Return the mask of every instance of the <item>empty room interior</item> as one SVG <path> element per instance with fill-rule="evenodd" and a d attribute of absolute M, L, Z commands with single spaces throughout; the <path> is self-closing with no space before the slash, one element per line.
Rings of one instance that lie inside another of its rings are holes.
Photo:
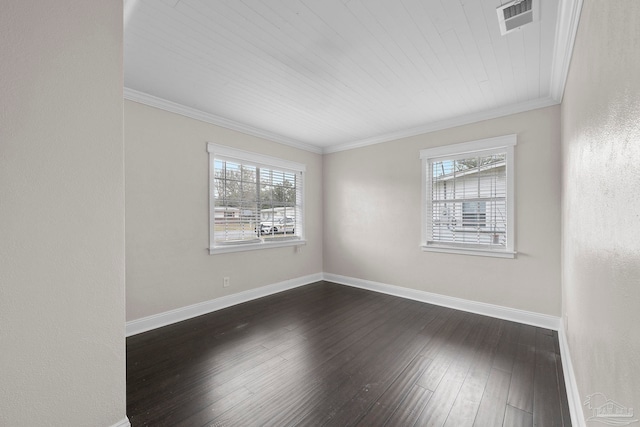
<path fill-rule="evenodd" d="M 640 3 L 635 0 L 239 0 L 61 0 L 54 2 L 4 2 L 0 22 L 0 366 L 0 426 L 456 426 L 640 426 L 640 42 Z"/>

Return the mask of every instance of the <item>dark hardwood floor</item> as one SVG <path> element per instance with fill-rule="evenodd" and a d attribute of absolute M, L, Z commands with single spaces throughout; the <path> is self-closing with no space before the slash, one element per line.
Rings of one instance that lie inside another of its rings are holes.
<path fill-rule="evenodd" d="M 347 426 L 571 426 L 556 332 L 326 282 L 319 282 L 127 338 L 127 412 L 132 426 Z"/>

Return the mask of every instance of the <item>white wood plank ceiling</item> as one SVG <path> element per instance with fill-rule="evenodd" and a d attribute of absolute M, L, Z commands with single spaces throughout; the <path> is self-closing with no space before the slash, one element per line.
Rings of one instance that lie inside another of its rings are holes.
<path fill-rule="evenodd" d="M 560 102 L 577 18 L 577 0 L 539 0 L 538 20 L 502 37 L 495 12 L 501 0 L 127 0 L 125 7 L 125 97 L 313 151 L 327 152 L 378 142 Z"/>

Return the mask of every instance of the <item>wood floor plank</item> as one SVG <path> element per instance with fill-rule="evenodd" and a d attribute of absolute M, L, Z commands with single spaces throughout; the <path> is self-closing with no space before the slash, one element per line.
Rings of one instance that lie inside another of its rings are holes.
<path fill-rule="evenodd" d="M 451 373 L 446 376 L 436 389 L 424 409 L 419 416 L 416 422 L 416 426 L 443 426 L 450 413 L 452 407 L 463 383 L 460 379 L 456 379 L 456 373 Z"/>
<path fill-rule="evenodd" d="M 419 356 L 425 345 L 424 341 L 417 339 L 417 334 L 430 324 L 438 311 L 431 310 L 424 313 L 417 319 L 401 329 L 403 330 L 391 344 L 365 365 L 361 366 L 357 373 L 362 374 L 364 384 L 348 399 L 338 404 L 340 407 L 331 418 L 319 416 L 313 418 L 327 420 L 327 424 L 339 426 L 356 424 L 359 419 L 363 418 L 374 404 L 399 376 L 408 365 Z"/>
<path fill-rule="evenodd" d="M 533 326 L 521 324 L 520 327 L 520 331 L 518 340 L 518 344 L 530 346 L 535 346 L 536 342 L 536 328 Z"/>
<path fill-rule="evenodd" d="M 514 322 L 505 320 L 504 323 L 503 331 L 500 339 L 509 342 L 513 342 L 517 343 L 519 338 L 521 324 Z"/>
<path fill-rule="evenodd" d="M 338 356 L 340 360 L 348 361 L 358 352 L 372 344 L 376 338 L 376 334 L 371 332 L 379 329 L 385 322 L 384 311 L 380 316 L 352 329 L 349 324 L 344 327 L 350 328 L 350 334 L 339 338 L 332 342 L 325 336 L 317 336 L 302 346 L 291 349 L 279 355 L 290 362 L 287 368 L 288 377 L 296 378 L 302 375 L 308 375 L 311 370 L 323 365 Z M 280 372 L 272 372 L 247 385 L 248 388 L 256 393 L 263 388 L 275 387 L 275 384 L 282 384 L 283 379 Z M 331 336 L 330 331 L 325 334 Z M 389 308 L 394 309 L 393 304 Z"/>
<path fill-rule="evenodd" d="M 277 387 L 268 387 L 263 390 L 256 390 L 256 394 L 230 411 L 225 417 L 230 420 L 236 425 L 251 425 L 265 423 L 281 426 L 274 420 L 282 416 L 295 417 L 291 414 L 283 411 L 305 411 L 310 403 L 339 386 L 343 384 L 347 385 L 350 377 L 348 366 L 360 363 L 359 357 L 366 357 L 370 354 L 374 354 L 392 342 L 396 335 L 389 333 L 396 330 L 396 324 L 416 315 L 417 311 L 403 304 L 403 309 L 390 314 L 384 323 L 370 332 L 363 338 L 329 360 L 304 374 L 304 381 L 294 378 L 292 382 L 281 384 Z M 275 410 L 259 415 L 254 414 L 250 409 L 255 401 L 270 401 Z"/>
<path fill-rule="evenodd" d="M 410 389 L 406 397 L 386 422 L 383 426 L 396 427 L 402 427 L 415 425 L 420 415 L 429 401 L 433 393 L 433 392 L 416 385 Z M 374 425 L 378 425 L 376 424 L 369 424 L 369 426 Z"/>
<path fill-rule="evenodd" d="M 502 427 L 504 420 L 511 375 L 503 370 L 495 368 L 491 370 L 479 407 L 474 422 L 474 427 Z"/>
<path fill-rule="evenodd" d="M 558 381 L 556 367 L 556 356 L 553 341 L 553 336 L 546 333 L 546 330 L 539 329 L 536 336 L 535 369 L 533 411 L 533 421 L 536 426 L 562 427 L 563 423 L 558 386 Z"/>
<path fill-rule="evenodd" d="M 429 337 L 429 341 L 422 353 L 423 356 L 435 360 L 438 354 L 442 351 L 456 344 L 450 341 L 450 337 L 457 332 L 456 339 L 461 340 L 466 336 L 465 332 L 469 330 L 466 326 L 460 330 L 458 326 L 469 316 L 465 313 L 461 312 L 451 311 L 446 319 L 442 319 L 431 328 L 424 332 L 425 336 Z"/>
<path fill-rule="evenodd" d="M 178 422 L 168 418 L 164 419 L 161 425 L 180 427 L 190 427 L 203 426 L 212 424 L 212 419 L 216 418 L 215 414 L 226 412 L 228 410 L 244 400 L 250 397 L 252 393 L 244 387 L 242 387 L 216 401 L 210 405 L 195 412 L 186 418 Z M 226 420 L 220 418 L 217 424 L 222 425 L 226 424 Z"/>
<path fill-rule="evenodd" d="M 315 400 L 324 398 L 330 390 L 342 387 L 349 381 L 349 376 L 338 369 L 331 369 L 321 378 L 310 378 L 303 376 L 297 381 L 286 381 L 286 391 L 275 389 L 268 390 L 255 394 L 229 410 L 220 414 L 214 421 L 223 420 L 229 425 L 236 426 L 287 425 L 272 422 L 280 416 L 291 417 L 296 414 L 289 413 L 293 409 L 304 410 L 304 405 Z"/>
<path fill-rule="evenodd" d="M 533 415 L 530 413 L 519 409 L 509 405 L 507 405 L 505 413 L 505 418 L 504 422 L 503 427 L 533 427 Z"/>
<path fill-rule="evenodd" d="M 278 340 L 279 344 L 269 349 L 262 347 L 256 347 L 251 353 L 243 352 L 237 357 L 228 356 L 218 363 L 210 363 L 209 367 L 196 364 L 194 368 L 173 374 L 167 381 L 154 385 L 154 393 L 164 393 L 168 396 L 166 400 L 172 405 L 165 404 L 155 408 L 157 412 L 153 412 L 157 418 L 165 417 L 172 413 L 174 406 L 187 405 L 191 409 L 197 402 L 204 406 L 208 402 L 192 398 L 200 393 L 207 393 L 212 388 L 217 390 L 222 384 L 240 376 L 245 372 L 250 371 L 256 368 L 260 369 L 265 363 L 278 358 L 278 354 L 285 348 L 298 345 L 301 338 L 294 335 Z M 189 395 L 192 399 L 186 399 Z"/>
<path fill-rule="evenodd" d="M 493 367 L 504 371 L 510 373 L 512 372 L 515 355 L 518 343 L 519 331 L 519 325 L 513 322 L 505 321 L 502 335 L 501 335 L 494 361 Z"/>
<path fill-rule="evenodd" d="M 421 343 L 414 340 L 417 333 L 416 329 L 430 313 L 421 309 L 403 319 L 400 324 L 395 325 L 404 331 L 387 342 L 382 338 L 372 346 L 352 359 L 343 366 L 342 372 L 349 376 L 349 380 L 339 388 L 332 390 L 325 389 L 326 393 L 325 399 L 314 399 L 269 421 L 275 425 L 285 425 L 303 423 L 310 419 L 319 424 L 330 422 L 339 425 L 349 424 L 348 420 L 356 420 L 363 415 L 376 397 L 382 394 L 389 385 L 416 356 L 422 347 Z M 343 410 L 346 404 L 348 410 Z M 392 358 L 394 363 L 389 363 Z"/>
<path fill-rule="evenodd" d="M 218 386 L 214 386 L 204 381 L 193 383 L 188 390 L 177 390 L 166 398 L 157 400 L 154 404 L 147 407 L 145 418 L 149 425 L 164 425 L 171 426 L 180 422 L 191 414 L 200 413 L 198 419 L 202 419 L 204 416 L 222 412 L 230 409 L 234 405 L 227 405 L 228 401 L 227 396 L 248 396 L 252 394 L 244 385 L 269 372 L 281 372 L 287 361 L 279 357 L 246 372 L 230 381 Z M 201 413 L 201 412 L 207 408 L 209 412 Z"/>
<path fill-rule="evenodd" d="M 212 350 L 216 355 L 218 360 L 227 360 L 231 354 L 235 357 L 243 350 L 249 350 L 260 346 L 287 331 L 274 321 L 274 315 L 253 322 L 248 316 L 254 316 L 252 305 L 254 301 L 238 306 L 236 316 L 224 316 L 226 310 L 213 313 L 209 316 L 203 316 L 163 328 L 167 333 L 165 340 L 155 339 L 156 331 L 152 331 L 152 339 L 146 338 L 146 333 L 128 338 L 127 364 L 133 369 L 127 369 L 127 374 L 132 383 L 138 378 L 143 376 L 148 383 L 154 380 L 153 373 L 167 378 L 172 371 L 181 371 L 186 366 L 193 368 L 200 362 L 208 365 Z M 279 315 L 287 319 L 298 316 L 282 306 Z M 157 351 L 158 355 L 150 359 L 144 355 Z M 323 305 L 316 302 L 317 296 L 312 296 L 314 307 Z M 200 323 L 211 324 L 210 328 L 203 329 Z M 137 356 L 140 349 L 144 350 L 142 358 Z M 215 323 L 210 319 L 217 319 L 221 325 Z M 350 302 L 351 294 L 344 297 Z M 296 308 L 307 304 L 295 304 Z M 251 327 L 238 327 L 244 325 L 251 325 Z M 185 332 L 176 334 L 176 330 Z"/>
<path fill-rule="evenodd" d="M 471 366 L 476 352 L 481 346 L 488 332 L 487 324 L 488 318 L 481 319 L 475 318 L 471 324 L 482 325 L 477 334 L 469 334 L 462 344 L 456 346 L 457 350 L 455 353 L 450 355 L 452 361 L 442 379 L 438 384 L 424 410 L 418 418 L 417 425 L 424 426 L 443 426 L 449 416 Z"/>
<path fill-rule="evenodd" d="M 192 337 L 197 336 L 201 339 L 208 339 L 223 334 L 228 336 L 238 324 L 248 323 L 253 318 L 260 319 L 260 325 L 268 324 L 270 329 L 275 327 L 270 321 L 283 321 L 282 314 L 287 313 L 285 319 L 289 320 L 291 316 L 298 318 L 307 314 L 307 310 L 322 309 L 324 298 L 333 293 L 340 294 L 340 289 L 333 287 L 329 287 L 323 290 L 298 288 L 285 295 L 275 295 L 251 301 L 181 322 L 153 330 L 131 337 L 128 341 L 128 354 L 135 359 L 137 351 L 145 352 L 149 346 L 160 345 L 164 348 L 163 355 L 181 347 L 185 343 L 193 343 Z M 342 298 L 349 300 L 357 297 L 350 294 L 343 294 Z M 304 299 L 304 304 L 291 304 L 292 301 Z M 227 314 L 233 312 L 232 317 Z M 254 327 L 259 325 L 254 323 Z"/>
<path fill-rule="evenodd" d="M 374 425 L 381 425 L 385 423 L 398 408 L 410 392 L 417 381 L 432 361 L 424 356 L 418 356 L 413 360 L 396 380 L 391 385 L 369 410 L 365 416 L 361 418 L 357 425 L 361 427 L 368 427 Z"/>
<path fill-rule="evenodd" d="M 516 350 L 516 354 L 511 379 L 509 394 L 507 403 L 514 407 L 530 413 L 533 413 L 533 396 L 534 384 L 535 362 L 535 346 L 519 344 Z"/>
<path fill-rule="evenodd" d="M 470 370 L 469 370 L 459 393 L 453 405 L 445 423 L 445 427 L 455 427 L 472 426 L 479 408 L 490 373 L 499 338 L 502 332 L 503 322 L 492 318 L 487 326 L 487 332 L 479 348 L 473 356 Z"/>
<path fill-rule="evenodd" d="M 563 423 L 563 427 L 569 427 L 572 425 L 570 416 L 566 385 L 564 381 L 564 375 L 561 358 L 558 351 L 556 354 L 556 371 L 558 380 L 558 384 L 560 400 L 560 406 Z M 557 342 L 557 335 L 555 338 Z"/>
<path fill-rule="evenodd" d="M 379 425 L 454 426 L 477 425 L 525 426 L 534 424 L 568 426 L 568 407 L 556 332 L 326 282 L 318 282 L 127 338 L 127 413 L 132 426 L 258 426 Z"/>
<path fill-rule="evenodd" d="M 472 329 L 472 323 L 464 320 L 467 315 L 460 313 L 456 313 L 453 320 L 450 325 L 442 329 L 441 333 L 436 336 L 430 341 L 428 350 L 422 353 L 427 357 L 433 357 L 433 362 L 418 381 L 418 385 L 432 391 L 436 390 L 439 384 L 445 375 L 460 348 Z"/>

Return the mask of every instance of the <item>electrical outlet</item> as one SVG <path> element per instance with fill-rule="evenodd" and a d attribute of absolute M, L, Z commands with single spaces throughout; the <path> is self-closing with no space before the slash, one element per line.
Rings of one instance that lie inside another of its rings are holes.
<path fill-rule="evenodd" d="M 223 287 L 229 287 L 230 285 L 230 278 L 228 277 L 224 277 L 223 280 Z"/>

